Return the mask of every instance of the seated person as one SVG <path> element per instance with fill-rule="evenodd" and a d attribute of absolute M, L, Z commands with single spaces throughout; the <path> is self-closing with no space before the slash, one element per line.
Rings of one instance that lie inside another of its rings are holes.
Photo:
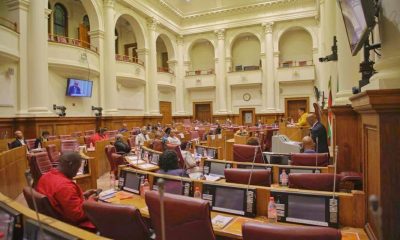
<path fill-rule="evenodd" d="M 299 108 L 298 110 L 298 114 L 299 118 L 297 124 L 296 122 L 296 126 L 303 127 L 303 126 L 307 126 L 307 118 L 308 114 L 305 110 L 305 108 Z"/>
<path fill-rule="evenodd" d="M 159 160 L 159 164 L 160 170 L 157 171 L 157 173 L 164 174 L 166 174 L 178 176 L 186 176 L 185 170 L 180 168 L 179 167 L 178 161 L 178 157 L 175 151 L 171 150 L 166 150 L 160 155 Z"/>
<path fill-rule="evenodd" d="M 261 120 L 262 119 L 259 119 L 256 125 L 256 127 L 261 128 L 262 128 L 263 124 Z"/>
<path fill-rule="evenodd" d="M 104 133 L 108 130 L 105 128 L 100 128 L 96 131 L 98 132 L 92 136 L 90 140 L 93 145 L 95 145 L 96 142 L 99 141 L 103 140 L 108 139 L 108 136 Z"/>
<path fill-rule="evenodd" d="M 16 139 L 12 142 L 11 143 L 10 148 L 11 146 L 11 149 L 19 147 L 26 145 L 29 151 L 29 147 L 28 147 L 23 135 L 22 131 L 17 130 L 17 131 L 14 132 L 15 136 Z"/>
<path fill-rule="evenodd" d="M 250 137 L 247 141 L 246 145 L 247 143 L 247 145 L 258 146 L 260 145 L 259 140 L 259 138 L 255 137 Z"/>
<path fill-rule="evenodd" d="M 315 144 L 313 140 L 310 136 L 305 136 L 302 140 L 302 147 L 303 153 L 316 153 L 315 150 Z"/>
<path fill-rule="evenodd" d="M 40 178 L 36 187 L 37 191 L 47 196 L 53 209 L 59 213 L 63 218 L 66 221 L 71 224 L 88 229 L 95 229 L 95 227 L 88 219 L 83 210 L 83 202 L 88 199 L 92 200 L 94 199 L 92 195 L 96 193 L 96 190 L 89 190 L 84 193 L 83 194 L 81 189 L 73 180 L 81 166 L 82 160 L 79 153 L 69 152 L 64 154 L 60 157 L 60 161 L 58 167 L 51 170 L 45 174 Z"/>
<path fill-rule="evenodd" d="M 248 133 L 247 130 L 242 127 L 238 130 L 237 130 L 235 134 L 240 136 L 244 136 L 249 134 Z"/>
<path fill-rule="evenodd" d="M 129 130 L 126 123 L 123 123 L 122 126 L 118 131 L 120 133 L 128 132 Z"/>
<path fill-rule="evenodd" d="M 215 130 L 215 134 L 218 135 L 222 134 L 222 129 L 219 123 L 218 122 L 216 129 Z"/>
<path fill-rule="evenodd" d="M 176 132 L 173 131 L 169 134 L 171 135 L 167 138 L 167 142 L 171 144 L 180 145 L 181 145 L 181 143 L 180 139 L 176 136 Z"/>
<path fill-rule="evenodd" d="M 36 139 L 35 143 L 34 147 L 35 145 L 35 149 L 40 147 L 39 146 L 39 144 L 41 148 L 43 144 L 43 142 L 49 141 L 48 140 L 49 135 L 50 135 L 48 131 L 43 131 L 42 134 L 42 136 Z"/>
<path fill-rule="evenodd" d="M 150 140 L 150 137 L 149 137 L 147 128 L 143 127 L 145 128 L 142 128 L 141 132 L 136 136 L 135 141 L 135 145 L 138 146 L 143 146 L 146 141 Z"/>
<path fill-rule="evenodd" d="M 169 136 L 170 138 L 171 131 L 171 127 L 170 129 L 169 127 L 165 129 L 165 133 L 161 140 L 162 140 L 163 143 L 169 142 L 168 141 Z"/>
<path fill-rule="evenodd" d="M 117 134 L 115 138 L 114 146 L 116 150 L 117 153 L 122 154 L 130 153 L 131 151 L 131 149 L 128 144 L 123 141 L 123 135 L 121 134 Z"/>

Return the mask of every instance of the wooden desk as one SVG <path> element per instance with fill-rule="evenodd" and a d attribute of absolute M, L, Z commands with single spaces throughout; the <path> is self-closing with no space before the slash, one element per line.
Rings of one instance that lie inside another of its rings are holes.
<path fill-rule="evenodd" d="M 279 127 L 279 133 L 285 135 L 292 141 L 302 142 L 302 138 L 305 136 L 308 136 L 310 133 L 309 127 L 303 127 L 291 126 L 289 127 L 284 124 L 280 124 Z"/>
<path fill-rule="evenodd" d="M 247 141 L 249 137 L 250 139 L 250 135 L 239 135 L 235 134 L 234 137 L 235 143 L 238 144 L 247 144 Z"/>
<path fill-rule="evenodd" d="M 281 223 L 268 223 L 268 222 L 265 216 L 259 216 L 255 218 L 248 218 L 234 215 L 211 211 L 211 219 L 218 215 L 228 216 L 233 218 L 231 222 L 227 224 L 224 228 L 219 228 L 213 225 L 213 229 L 216 236 L 222 236 L 234 239 L 242 239 L 242 224 L 246 222 L 260 222 L 268 224 L 289 225 L 295 225 L 297 224 Z M 137 195 L 133 194 L 131 198 L 121 200 L 117 197 L 107 200 L 107 202 L 115 204 L 119 204 L 128 205 L 134 206 L 139 209 L 143 217 L 150 218 L 150 214 L 144 199 Z M 366 240 L 368 239 L 364 231 L 360 228 L 355 228 L 345 227 L 340 229 L 341 230 L 345 240 Z"/>
<path fill-rule="evenodd" d="M 25 172 L 28 167 L 27 155 L 27 151 L 25 146 L 21 147 L 8 150 L 0 153 L 0 192 L 11 198 L 16 198 L 22 191 L 22 190 L 27 184 L 25 177 Z"/>
<path fill-rule="evenodd" d="M 224 153 L 225 151 L 225 159 L 231 161 L 233 161 L 233 146 L 235 143 L 235 139 L 230 139 L 226 141 L 225 148 Z"/>

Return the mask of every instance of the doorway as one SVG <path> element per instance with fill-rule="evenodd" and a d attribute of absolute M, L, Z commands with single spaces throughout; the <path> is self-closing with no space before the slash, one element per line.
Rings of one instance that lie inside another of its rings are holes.
<path fill-rule="evenodd" d="M 239 109 L 239 110 L 241 122 L 241 126 L 242 125 L 250 126 L 255 125 L 255 109 L 253 108 L 244 108 Z"/>
<path fill-rule="evenodd" d="M 162 122 L 160 122 L 164 125 L 173 123 L 172 122 L 172 111 L 171 102 L 160 101 L 159 104 L 160 109 L 160 113 L 162 116 Z"/>
<path fill-rule="evenodd" d="M 308 97 L 304 97 L 302 98 L 285 98 L 285 117 L 293 119 L 294 122 L 297 122 L 299 117 L 298 114 L 298 109 L 301 108 L 305 108 L 306 112 L 309 112 L 309 99 Z"/>
<path fill-rule="evenodd" d="M 210 102 L 201 102 L 199 103 L 193 103 L 193 106 L 194 120 L 198 120 L 204 122 L 212 122 L 212 103 Z"/>

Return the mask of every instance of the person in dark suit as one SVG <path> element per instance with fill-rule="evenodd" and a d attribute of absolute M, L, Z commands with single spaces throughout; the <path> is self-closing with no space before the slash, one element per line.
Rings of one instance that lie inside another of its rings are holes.
<path fill-rule="evenodd" d="M 28 147 L 23 135 L 22 131 L 17 130 L 17 131 L 14 132 L 16 138 L 12 143 L 11 141 L 10 148 L 11 149 L 19 147 L 26 145 L 29 151 L 29 147 Z"/>
<path fill-rule="evenodd" d="M 310 126 L 312 126 L 311 129 L 311 136 L 313 140 L 316 144 L 316 152 L 321 153 L 329 153 L 326 128 L 318 121 L 315 114 L 309 114 L 307 117 L 307 121 Z"/>
<path fill-rule="evenodd" d="M 35 149 L 40 147 L 39 146 L 39 144 L 41 148 L 43 143 L 44 142 L 48 141 L 48 139 L 49 135 L 50 135 L 48 131 L 43 131 L 42 134 L 42 136 L 36 139 L 35 142 Z"/>
<path fill-rule="evenodd" d="M 123 154 L 131 152 L 131 149 L 128 144 L 123 141 L 123 135 L 121 134 L 117 134 L 115 138 L 115 141 L 114 146 L 116 150 L 117 153 Z"/>
<path fill-rule="evenodd" d="M 79 82 L 75 81 L 74 84 L 75 85 L 70 86 L 68 91 L 69 93 L 69 95 L 81 94 L 81 91 L 79 86 Z"/>

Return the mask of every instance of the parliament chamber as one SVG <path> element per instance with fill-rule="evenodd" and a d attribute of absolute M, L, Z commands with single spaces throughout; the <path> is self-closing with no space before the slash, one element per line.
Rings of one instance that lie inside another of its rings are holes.
<path fill-rule="evenodd" d="M 0 0 L 0 240 L 84 239 L 223 240 L 396 240 L 400 239 L 400 140 L 400 2 L 396 0 L 55 0 Z"/>

